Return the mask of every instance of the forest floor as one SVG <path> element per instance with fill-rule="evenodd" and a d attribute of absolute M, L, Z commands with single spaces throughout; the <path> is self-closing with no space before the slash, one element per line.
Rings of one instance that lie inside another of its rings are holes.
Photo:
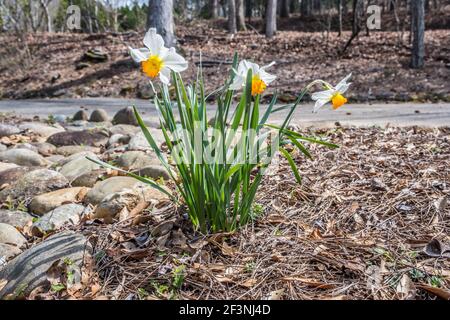
<path fill-rule="evenodd" d="M 196 21 L 177 26 L 179 49 L 189 62 L 189 68 L 183 75 L 190 80 L 195 79 L 201 51 L 203 62 L 203 71 L 208 92 L 222 85 L 229 72 L 233 53 L 238 52 L 241 58 L 250 59 L 262 65 L 275 61 L 276 65 L 269 70 L 279 78 L 268 88 L 267 100 L 277 90 L 282 102 L 292 101 L 298 93 L 309 81 L 319 78 L 335 83 L 352 71 L 354 85 L 349 95 L 350 101 L 356 102 L 379 101 L 418 101 L 423 102 L 450 101 L 450 30 L 430 30 L 426 32 L 426 60 L 424 69 L 414 70 L 409 68 L 410 52 L 407 33 L 402 34 L 391 31 L 371 32 L 369 36 L 362 33 L 343 54 L 339 53 L 351 35 L 347 31 L 339 38 L 335 32 L 313 32 L 281 31 L 270 41 L 253 28 L 230 37 L 222 27 L 203 21 Z M 148 96 L 148 84 L 139 67 L 133 63 L 127 52 L 127 46 L 142 47 L 143 32 L 91 34 L 29 34 L 24 36 L 27 41 L 21 42 L 15 37 L 1 34 L 0 41 L 4 44 L 0 49 L 0 97 L 7 99 L 50 97 L 76 98 L 81 97 L 122 97 L 131 98 Z M 82 60 L 85 52 L 96 48 L 108 54 L 108 61 L 96 63 Z"/>
<path fill-rule="evenodd" d="M 40 286 L 30 294 L 29 299 L 277 299 L 450 299 L 450 273 L 449 252 L 450 212 L 447 204 L 450 176 L 450 132 L 448 128 L 432 129 L 410 128 L 349 128 L 335 127 L 327 129 L 302 129 L 305 134 L 319 136 L 340 145 L 340 149 L 330 150 L 322 146 L 311 145 L 313 160 L 306 160 L 298 154 L 293 154 L 303 176 L 302 185 L 296 183 L 287 163 L 282 162 L 270 170 L 257 194 L 254 211 L 257 215 L 252 223 L 233 233 L 221 233 L 205 236 L 194 232 L 184 214 L 185 210 L 169 201 L 162 201 L 134 218 L 107 225 L 99 219 L 83 221 L 75 226 L 64 227 L 86 236 L 93 247 L 93 260 L 86 260 L 81 285 L 50 290 Z M 63 269 L 57 276 L 64 285 L 67 280 Z M 30 237 L 31 245 L 42 241 L 37 237 Z"/>

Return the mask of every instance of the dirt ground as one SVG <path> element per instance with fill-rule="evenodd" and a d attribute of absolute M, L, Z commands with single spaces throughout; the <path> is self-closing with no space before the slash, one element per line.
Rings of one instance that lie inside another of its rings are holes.
<path fill-rule="evenodd" d="M 339 54 L 350 36 L 348 30 L 339 38 L 336 32 L 317 32 L 281 31 L 270 41 L 258 32 L 258 22 L 247 31 L 230 37 L 222 27 L 223 21 L 215 24 L 203 21 L 187 22 L 177 27 L 180 51 L 187 59 L 191 67 L 182 75 L 189 80 L 195 79 L 201 51 L 207 91 L 211 91 L 223 84 L 228 74 L 233 53 L 237 51 L 241 58 L 251 59 L 263 65 L 275 61 L 276 65 L 269 70 L 279 77 L 269 88 L 269 94 L 279 90 L 281 101 L 291 101 L 304 85 L 314 79 L 321 78 L 334 83 L 352 71 L 354 85 L 349 96 L 351 101 L 365 102 L 370 100 L 389 101 L 450 101 L 450 31 L 433 29 L 426 32 L 426 60 L 424 70 L 409 69 L 410 47 L 408 40 L 408 32 L 398 33 L 394 31 L 372 32 L 367 36 L 364 31 L 343 54 Z M 26 34 L 22 42 L 15 37 L 0 34 L 2 45 L 0 49 L 0 96 L 9 99 L 43 97 L 141 97 L 142 88 L 148 87 L 145 77 L 128 56 L 127 45 L 141 48 L 144 31 L 138 32 L 97 34 Z M 82 61 L 83 54 L 88 50 L 98 48 L 108 54 L 108 61 L 97 63 Z M 295 25 L 300 18 L 293 18 L 280 24 Z"/>
<path fill-rule="evenodd" d="M 336 128 L 324 130 L 308 129 L 304 133 L 320 136 L 340 145 L 340 149 L 330 150 L 320 146 L 311 146 L 314 160 L 308 161 L 299 156 L 295 158 L 303 175 L 303 185 L 297 185 L 285 162 L 273 169 L 258 193 L 255 210 L 259 215 L 250 225 L 234 233 L 203 236 L 193 232 L 183 215 L 184 210 L 169 202 L 161 204 L 140 217 L 140 225 L 131 226 L 129 221 L 107 225 L 95 220 L 86 222 L 76 229 L 89 237 L 94 247 L 94 259 L 90 265 L 84 285 L 76 290 L 34 294 L 32 298 L 147 299 L 419 299 L 448 299 L 450 295 L 450 264 L 448 258 L 450 219 L 450 212 L 448 203 L 450 171 L 450 128 L 433 129 L 409 128 Z"/>

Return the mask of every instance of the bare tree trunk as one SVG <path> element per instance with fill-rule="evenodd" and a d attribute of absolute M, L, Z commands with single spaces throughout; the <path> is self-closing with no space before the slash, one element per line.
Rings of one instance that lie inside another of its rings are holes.
<path fill-rule="evenodd" d="M 310 16 L 312 12 L 312 0 L 302 0 L 301 5 L 301 15 L 304 16 Z"/>
<path fill-rule="evenodd" d="M 339 27 L 338 36 L 340 37 L 342 34 L 342 0 L 338 0 L 337 2 L 338 12 L 338 19 Z"/>
<path fill-rule="evenodd" d="M 253 13 L 253 0 L 246 0 L 245 3 L 245 16 L 250 20 L 251 20 Z"/>
<path fill-rule="evenodd" d="M 210 14 L 210 18 L 215 19 L 218 17 L 218 0 L 210 0 L 210 10 L 211 10 Z"/>
<path fill-rule="evenodd" d="M 51 1 L 40 0 L 40 2 L 42 9 L 43 9 L 47 24 L 47 31 L 49 32 L 53 32 L 52 23 L 52 18 L 49 12 L 49 2 Z"/>
<path fill-rule="evenodd" d="M 236 10 L 237 29 L 241 31 L 245 31 L 246 29 L 244 11 L 244 0 L 235 0 L 236 6 L 235 10 Z"/>
<path fill-rule="evenodd" d="M 267 0 L 266 15 L 266 37 L 270 38 L 274 36 L 276 32 L 276 18 L 277 0 Z"/>
<path fill-rule="evenodd" d="M 236 5 L 235 0 L 228 0 L 228 29 L 231 34 L 235 34 L 237 32 L 236 13 Z"/>
<path fill-rule="evenodd" d="M 425 27 L 424 18 L 425 14 L 424 5 L 424 0 L 416 0 L 411 2 L 411 19 L 413 35 L 412 57 L 411 62 L 411 68 L 422 68 L 424 64 L 425 49 L 424 44 L 424 37 Z"/>
<path fill-rule="evenodd" d="M 171 47 L 175 45 L 176 39 L 174 33 L 173 5 L 173 0 L 166 0 L 162 1 L 158 0 L 149 0 L 149 3 L 147 19 L 147 27 L 150 28 L 151 27 L 156 28 L 158 33 L 162 36 L 167 47 Z"/>
<path fill-rule="evenodd" d="M 290 1 L 288 0 L 281 0 L 280 16 L 286 18 L 288 18 L 290 14 Z"/>

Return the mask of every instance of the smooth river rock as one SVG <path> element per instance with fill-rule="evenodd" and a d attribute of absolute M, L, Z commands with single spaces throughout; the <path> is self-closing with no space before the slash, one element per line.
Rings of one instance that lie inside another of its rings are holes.
<path fill-rule="evenodd" d="M 5 280 L 6 284 L 0 291 L 0 299 L 5 298 L 15 298 L 21 295 L 27 295 L 35 288 L 42 285 L 49 285 L 48 281 L 47 272 L 51 266 L 59 261 L 71 261 L 70 266 L 80 269 L 83 263 L 83 257 L 88 254 L 92 254 L 92 248 L 86 238 L 81 234 L 67 231 L 50 236 L 42 242 L 23 252 L 8 263 L 4 268 L 0 270 L 0 278 Z"/>
<path fill-rule="evenodd" d="M 0 153 L 0 161 L 4 161 L 17 164 L 17 165 L 30 166 L 44 166 L 49 163 L 40 155 L 36 152 L 30 150 L 28 149 L 18 148 L 16 149 L 11 149 L 1 152 Z"/>
<path fill-rule="evenodd" d="M 62 174 L 70 181 L 72 181 L 78 177 L 91 171 L 96 170 L 100 168 L 100 166 L 94 162 L 86 158 L 83 154 L 82 156 L 77 157 L 70 161 L 66 163 L 61 167 L 60 172 Z M 87 155 L 94 159 L 98 160 L 97 156 L 91 153 Z"/>
<path fill-rule="evenodd" d="M 134 170 L 143 168 L 150 165 L 159 164 L 160 162 L 156 156 L 153 152 L 147 153 L 140 151 L 128 151 L 119 156 L 115 161 L 116 165 L 126 170 Z"/>
<path fill-rule="evenodd" d="M 58 207 L 45 214 L 32 224 L 32 228 L 31 228 L 33 235 L 37 236 L 41 236 L 51 231 L 57 230 L 61 228 L 66 225 L 78 225 L 81 216 L 86 208 L 80 204 L 70 203 Z"/>
<path fill-rule="evenodd" d="M 52 125 L 48 125 L 38 122 L 25 122 L 18 126 L 22 130 L 28 130 L 33 132 L 45 138 L 50 136 L 59 132 L 64 132 L 65 130 L 61 125 L 57 124 Z"/>
<path fill-rule="evenodd" d="M 8 224 L 2 223 L 0 223 L 0 243 L 8 244 L 10 245 L 14 245 L 20 248 L 23 245 L 27 242 L 24 236 L 14 227 Z"/>
<path fill-rule="evenodd" d="M 38 169 L 27 173 L 18 179 L 16 183 L 0 191 L 0 201 L 5 201 L 9 197 L 12 199 L 16 199 L 32 197 L 39 194 L 66 187 L 69 181 L 61 174 L 55 171 L 46 169 Z"/>
<path fill-rule="evenodd" d="M 103 131 L 99 130 L 89 129 L 91 130 L 86 130 L 63 132 L 57 133 L 51 136 L 46 141 L 58 147 L 62 146 L 73 145 L 78 145 L 97 146 L 106 145 L 108 140 L 108 136 Z"/>
<path fill-rule="evenodd" d="M 16 210 L 15 211 L 7 210 L 0 209 L 0 223 L 3 223 L 11 225 L 17 228 L 22 228 L 33 220 L 33 217 L 29 214 L 25 212 Z"/>
<path fill-rule="evenodd" d="M 94 186 L 88 193 L 85 199 L 85 202 L 95 205 L 99 203 L 108 195 L 114 193 L 119 192 L 125 189 L 134 189 L 138 190 L 140 194 L 144 194 L 148 191 L 150 187 L 143 183 L 133 178 L 125 176 L 118 176 L 109 178 L 103 181 L 97 182 Z"/>
<path fill-rule="evenodd" d="M 66 203 L 72 203 L 79 202 L 83 201 L 85 196 L 89 190 L 89 188 L 83 187 L 71 187 L 73 188 L 68 188 L 57 190 L 39 195 L 33 198 L 29 205 L 29 208 L 32 213 L 39 215 L 46 213 Z"/>

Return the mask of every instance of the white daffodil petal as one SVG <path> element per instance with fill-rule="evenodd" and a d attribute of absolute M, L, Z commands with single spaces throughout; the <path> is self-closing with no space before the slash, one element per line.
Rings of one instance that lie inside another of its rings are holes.
<path fill-rule="evenodd" d="M 335 91 L 333 90 L 326 90 L 324 91 L 316 92 L 311 95 L 311 98 L 314 100 L 327 100 L 327 101 L 331 100 L 332 97 Z"/>
<path fill-rule="evenodd" d="M 181 72 L 187 69 L 188 65 L 186 60 L 180 55 L 176 53 L 174 48 L 170 48 L 169 52 L 167 54 L 164 58 L 163 60 L 164 62 L 164 66 L 176 72 Z"/>
<path fill-rule="evenodd" d="M 338 87 L 343 85 L 346 84 L 352 75 L 352 73 L 349 74 L 336 85 L 336 88 L 338 88 Z"/>
<path fill-rule="evenodd" d="M 230 85 L 230 89 L 234 90 L 238 90 L 242 88 L 245 82 L 245 78 L 240 75 L 236 75 L 234 79 L 232 84 Z"/>
<path fill-rule="evenodd" d="M 267 65 L 260 68 L 262 70 L 268 69 L 269 68 L 273 66 L 274 64 L 275 66 L 275 61 L 273 61 Z"/>
<path fill-rule="evenodd" d="M 313 111 L 314 112 L 316 112 L 322 107 L 330 101 L 328 100 L 322 99 L 318 99 L 315 104 Z"/>
<path fill-rule="evenodd" d="M 128 47 L 130 55 L 134 61 L 138 62 L 139 63 L 143 61 L 147 60 L 150 55 L 150 51 L 147 49 L 146 48 L 134 49 L 130 47 Z"/>
<path fill-rule="evenodd" d="M 171 84 L 170 83 L 170 69 L 166 67 L 164 67 L 160 72 L 159 74 L 161 82 L 167 85 Z"/>
<path fill-rule="evenodd" d="M 164 48 L 164 41 L 162 37 L 158 34 L 155 28 L 150 28 L 145 35 L 144 40 L 143 39 L 144 44 L 150 51 L 152 55 L 158 55 L 159 57 L 162 48 Z"/>
<path fill-rule="evenodd" d="M 276 76 L 268 73 L 264 70 L 261 68 L 259 72 L 259 76 L 261 80 L 263 80 L 266 85 L 270 84 L 272 82 L 276 79 Z"/>
<path fill-rule="evenodd" d="M 336 91 L 342 94 L 346 92 L 348 89 L 351 83 L 341 83 L 337 85 L 335 89 L 336 89 Z"/>

